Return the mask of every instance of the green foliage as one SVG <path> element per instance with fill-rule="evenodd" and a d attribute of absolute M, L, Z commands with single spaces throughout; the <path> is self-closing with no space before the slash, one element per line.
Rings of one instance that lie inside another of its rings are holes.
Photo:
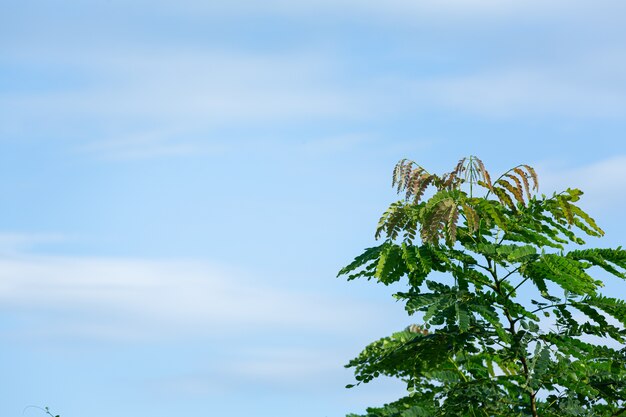
<path fill-rule="evenodd" d="M 408 288 L 394 295 L 422 324 L 414 325 L 372 343 L 346 365 L 355 370 L 356 385 L 367 383 L 381 375 L 399 378 L 407 385 L 407 395 L 395 402 L 367 410 L 366 417 L 465 416 L 469 417 L 576 416 L 613 417 L 626 414 L 626 302 L 600 294 L 602 282 L 592 276 L 600 270 L 619 278 L 626 278 L 626 250 L 619 248 L 566 250 L 567 245 L 586 243 L 579 235 L 598 237 L 605 233 L 577 204 L 583 192 L 573 188 L 549 197 L 535 195 L 539 181 L 532 167 L 520 164 L 493 181 L 478 157 L 461 159 L 453 171 L 438 177 L 411 161 L 401 160 L 394 169 L 392 184 L 405 198 L 392 204 L 380 219 L 375 237 L 385 239 L 381 245 L 367 249 L 339 272 L 350 280 L 363 277 L 387 285 L 402 281 Z M 444 273 L 445 279 L 429 279 L 433 272 Z M 435 188 L 430 198 L 423 201 L 427 188 Z"/>

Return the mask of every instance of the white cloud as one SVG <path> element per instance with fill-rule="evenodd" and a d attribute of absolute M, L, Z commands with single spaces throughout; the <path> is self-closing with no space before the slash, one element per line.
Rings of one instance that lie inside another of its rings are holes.
<path fill-rule="evenodd" d="M 89 120 L 89 133 L 78 132 L 79 136 L 88 135 L 77 141 L 76 150 L 105 159 L 139 159 L 209 153 L 213 154 L 239 148 L 220 136 L 220 128 L 244 128 L 249 125 L 337 119 L 348 120 L 370 114 L 376 106 L 366 99 L 367 92 L 345 87 L 340 81 L 343 73 L 341 59 L 314 51 L 265 54 L 221 50 L 157 49 L 150 48 L 103 50 L 88 52 L 68 46 L 55 54 L 35 48 L 37 58 L 32 61 L 33 52 L 12 51 L 13 60 L 35 66 L 46 66 L 86 75 L 92 82 L 77 88 L 66 87 L 38 92 L 4 94 L 0 101 L 9 110 L 0 116 L 6 122 L 2 128 L 22 135 L 34 130 L 65 130 Z M 291 145 L 313 154 L 344 151 L 367 141 L 367 135 L 351 133 L 313 139 L 302 142 L 294 141 Z M 285 143 L 257 137 L 250 146 L 284 147 Z"/>
<path fill-rule="evenodd" d="M 445 108 L 491 117 L 513 117 L 562 115 L 587 118 L 622 117 L 626 116 L 626 65 L 620 44 L 613 50 L 603 50 L 597 43 L 568 52 L 581 55 L 559 58 L 558 65 L 543 65 L 535 59 L 511 63 L 517 57 L 510 51 L 495 55 L 480 69 L 455 68 L 456 74 L 405 79 L 392 71 L 373 75 L 322 39 L 312 35 L 312 42 L 286 52 L 237 49 L 231 46 L 192 46 L 184 39 L 174 39 L 170 46 L 135 43 L 114 37 L 94 48 L 88 41 L 72 35 L 71 41 L 56 40 L 45 47 L 24 37 L 5 47 L 4 56 L 7 61 L 38 73 L 50 69 L 52 74 L 68 74 L 58 86 L 52 76 L 45 89 L 10 90 L 1 96 L 0 130 L 9 136 L 58 136 L 78 138 L 82 149 L 110 158 L 130 159 L 214 152 L 214 141 L 223 144 L 225 140 L 211 133 L 222 127 L 234 128 L 295 122 L 360 120 L 427 108 Z M 479 18 L 505 15 L 517 18 L 521 14 L 533 17 L 546 13 L 564 14 L 579 11 L 609 15 L 614 2 L 604 2 L 593 7 L 558 2 L 491 0 L 447 0 L 368 2 L 352 0 L 301 2 L 277 0 L 266 3 L 242 2 L 224 3 L 188 1 L 173 3 L 156 3 L 155 8 L 172 9 L 184 16 L 204 12 L 211 14 L 230 11 L 238 16 L 258 17 L 255 12 L 282 13 L 334 12 L 348 16 L 366 13 L 375 16 L 436 21 L 440 15 Z M 452 48 L 437 51 L 449 60 L 456 51 Z M 416 52 L 405 46 L 401 55 Z M 508 36 L 506 30 L 495 28 L 494 32 Z M 426 62 L 416 57 L 415 67 Z M 194 140 L 184 138 L 192 135 L 200 136 Z"/>
<path fill-rule="evenodd" d="M 41 244 L 52 243 L 56 243 L 67 240 L 67 236 L 59 234 L 39 234 L 17 233 L 0 233 L 0 254 L 16 254 L 32 248 Z"/>
<path fill-rule="evenodd" d="M 613 157 L 576 168 L 569 168 L 551 169 L 542 164 L 536 165 L 541 183 L 541 191 L 548 195 L 555 191 L 559 192 L 569 188 L 579 188 L 585 193 L 580 201 L 586 206 L 595 210 L 601 209 L 610 211 L 612 207 L 619 210 L 617 204 L 626 202 L 626 155 L 617 155 Z"/>
<path fill-rule="evenodd" d="M 301 146 L 298 147 L 300 151 L 308 155 L 321 155 L 339 153 L 352 150 L 357 147 L 363 146 L 374 139 L 366 134 L 359 134 L 353 133 L 334 136 L 317 138 L 307 141 Z"/>
<path fill-rule="evenodd" d="M 346 18 L 366 15 L 375 20 L 392 18 L 396 21 L 412 22 L 422 22 L 433 17 L 445 19 L 450 18 L 465 18 L 482 19 L 509 17 L 518 19 L 525 16 L 558 16 L 569 15 L 574 12 L 601 10 L 602 6 L 619 6 L 614 0 L 601 1 L 594 3 L 595 7 L 591 5 L 556 0 L 549 2 L 538 0 L 519 1 L 515 0 L 424 0 L 420 1 L 402 0 L 389 0 L 385 2 L 371 2 L 355 0 L 328 0 L 308 1 L 270 0 L 261 3 L 250 1 L 214 2 L 202 2 L 194 0 L 188 0 L 173 4 L 164 2 L 150 4 L 155 7 L 178 13 L 199 13 L 214 15 L 232 15 L 236 14 L 253 15 L 277 15 L 298 16 L 322 13 L 326 16 L 340 15 Z"/>
<path fill-rule="evenodd" d="M 441 106 L 489 117 L 550 116 L 573 116 L 583 118 L 620 118 L 626 116 L 626 80 L 621 69 L 626 66 L 626 61 L 613 59 L 608 62 L 592 55 L 585 63 L 577 62 L 580 58 L 561 62 L 557 65 L 548 65 L 525 68 L 504 68 L 500 70 L 488 69 L 475 73 L 453 76 L 445 76 L 428 80 L 417 80 L 414 85 L 415 95 L 424 97 Z"/>
<path fill-rule="evenodd" d="M 168 156 L 181 156 L 209 152 L 218 150 L 215 145 L 212 150 L 211 147 L 190 141 L 186 142 L 177 137 L 178 132 L 165 130 L 146 131 L 142 131 L 135 133 L 121 135 L 113 139 L 99 141 L 93 142 L 77 148 L 78 151 L 97 155 L 104 159 L 120 159 L 124 160 L 133 159 L 143 159 Z"/>
<path fill-rule="evenodd" d="M 350 356 L 337 353 L 342 350 L 333 345 L 333 350 L 321 348 L 278 347 L 266 348 L 256 346 L 242 350 L 233 345 L 228 353 L 216 363 L 211 361 L 197 361 L 191 369 L 180 371 L 176 374 L 149 380 L 147 384 L 152 391 L 175 393 L 187 396 L 205 396 L 240 391 L 242 386 L 254 386 L 258 390 L 274 391 L 278 389 L 283 392 L 300 393 L 327 390 L 335 392 L 342 389 L 348 383 L 353 381 L 352 370 L 345 370 L 344 366 Z M 351 356 L 357 352 L 350 352 Z"/>
<path fill-rule="evenodd" d="M 231 332 L 285 329 L 300 331 L 329 333 L 357 331 L 367 321 L 376 323 L 380 319 L 370 305 L 349 302 L 320 294 L 311 294 L 292 289 L 277 288 L 270 282 L 256 282 L 248 276 L 231 269 L 194 261 L 161 261 L 122 259 L 34 256 L 7 256 L 0 259 L 0 305 L 13 316 L 34 318 L 37 326 L 27 325 L 16 337 L 40 337 L 69 336 L 106 339 L 170 338 L 176 335 L 197 335 L 203 337 L 223 337 Z"/>
<path fill-rule="evenodd" d="M 341 370 L 347 359 L 338 354 L 336 349 L 332 352 L 310 348 L 273 348 L 271 349 L 258 349 L 241 353 L 238 361 L 227 365 L 224 370 L 226 374 L 239 376 L 244 378 L 271 381 L 297 381 L 304 375 L 312 376 L 331 373 Z"/>
<path fill-rule="evenodd" d="M 292 52 L 268 54 L 215 50 L 188 50 L 137 48 L 100 50 L 96 53 L 70 47 L 52 53 L 34 48 L 27 53 L 14 50 L 9 53 L 15 61 L 35 67 L 47 67 L 85 77 L 91 81 L 78 86 L 61 86 L 40 91 L 10 92 L 0 96 L 0 107 L 7 109 L 0 117 L 2 131 L 13 136 L 35 135 L 64 132 L 64 137 L 73 137 L 80 151 L 90 152 L 106 159 L 131 159 L 219 152 L 229 143 L 217 133 L 223 127 L 239 129 L 253 125 L 353 119 L 372 111 L 360 92 L 345 87 L 340 81 L 339 63 L 330 57 L 315 53 Z"/>
<path fill-rule="evenodd" d="M 104 51 L 85 57 L 82 51 L 65 50 L 58 54 L 49 56 L 43 51 L 38 65 L 53 65 L 84 73 L 96 81 L 79 89 L 68 88 L 58 91 L 5 95 L 2 101 L 3 107 L 24 118 L 35 119 L 46 115 L 64 119 L 79 120 L 84 117 L 122 122 L 147 120 L 150 124 L 176 130 L 254 121 L 291 120 L 304 117 L 321 118 L 353 115 L 359 111 L 359 103 L 328 79 L 330 62 L 320 56 L 292 53 L 274 55 L 242 54 L 203 50 L 182 52 L 170 50 L 151 51 L 143 49 L 137 51 L 129 50 Z"/>

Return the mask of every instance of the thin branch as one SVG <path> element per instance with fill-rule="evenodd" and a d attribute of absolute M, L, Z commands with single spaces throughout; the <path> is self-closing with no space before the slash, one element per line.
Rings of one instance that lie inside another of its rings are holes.
<path fill-rule="evenodd" d="M 530 278 L 528 277 L 526 277 L 526 278 L 519 283 L 519 284 L 506 294 L 505 298 L 507 298 L 518 289 L 522 285 Z M 511 273 L 504 278 L 505 279 L 510 275 L 511 275 Z M 515 272 L 514 270 L 512 273 Z M 518 267 L 517 269 L 519 269 Z"/>
<path fill-rule="evenodd" d="M 496 267 L 496 263 L 487 258 L 488 264 L 491 268 L 491 274 L 496 284 L 497 290 L 500 296 L 506 298 L 503 293 L 500 284 L 503 281 L 498 279 Z M 514 337 L 518 334 L 515 328 L 515 324 L 518 319 L 513 319 L 507 307 L 503 305 L 503 312 L 509 323 L 509 333 Z M 531 412 L 533 417 L 538 417 L 536 398 L 536 391 L 531 389 L 530 394 L 530 404 Z M 519 358 L 523 368 L 525 378 L 528 382 L 530 376 L 530 372 L 525 355 L 521 355 Z"/>
<path fill-rule="evenodd" d="M 568 303 L 561 303 L 557 304 L 553 304 L 541 307 L 534 310 L 529 313 L 533 314 L 537 312 L 542 311 L 546 309 L 552 308 L 560 306 L 564 307 L 567 306 L 572 306 L 572 304 Z"/>

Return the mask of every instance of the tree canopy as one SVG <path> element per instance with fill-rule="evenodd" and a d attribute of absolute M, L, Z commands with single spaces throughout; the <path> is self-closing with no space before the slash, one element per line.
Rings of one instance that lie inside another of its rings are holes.
<path fill-rule="evenodd" d="M 387 285 L 401 281 L 407 288 L 393 295 L 419 323 L 372 343 L 346 365 L 355 370 L 356 386 L 383 375 L 399 378 L 406 383 L 407 395 L 392 403 L 367 409 L 367 417 L 465 416 L 469 417 L 576 416 L 614 417 L 626 414 L 626 302 L 601 293 L 603 283 L 597 275 L 626 278 L 626 250 L 619 248 L 587 248 L 582 236 L 601 237 L 605 232 L 577 204 L 583 193 L 575 188 L 548 196 L 537 194 L 539 178 L 531 166 L 517 165 L 494 180 L 479 158 L 472 156 L 461 159 L 451 172 L 437 176 L 409 159 L 400 161 L 394 169 L 392 184 L 404 198 L 391 204 L 380 219 L 375 235 L 383 243 L 367 249 L 338 273 L 349 280 L 363 278 Z"/>

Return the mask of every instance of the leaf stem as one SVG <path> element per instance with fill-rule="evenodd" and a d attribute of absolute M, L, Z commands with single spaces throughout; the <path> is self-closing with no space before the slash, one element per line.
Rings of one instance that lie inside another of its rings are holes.
<path fill-rule="evenodd" d="M 527 277 L 523 280 L 515 287 L 505 295 L 505 298 L 507 298 L 518 289 L 530 278 L 528 277 Z M 513 271 L 508 274 L 502 279 L 505 279 L 512 274 L 518 270 L 519 270 L 519 266 L 516 270 Z"/>

